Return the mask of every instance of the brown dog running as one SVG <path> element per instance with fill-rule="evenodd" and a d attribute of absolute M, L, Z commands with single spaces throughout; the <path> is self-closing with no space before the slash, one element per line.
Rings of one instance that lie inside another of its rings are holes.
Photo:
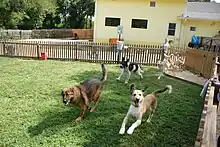
<path fill-rule="evenodd" d="M 107 72 L 106 68 L 104 64 L 101 64 L 103 74 L 101 78 L 90 78 L 82 82 L 78 85 L 76 85 L 70 88 L 64 88 L 62 92 L 63 99 L 63 103 L 67 105 L 68 104 L 70 103 L 81 107 L 82 110 L 81 110 L 80 114 L 76 120 L 76 121 L 81 120 L 83 119 L 87 108 L 90 109 L 90 112 L 93 112 L 96 107 L 98 103 L 99 99 L 102 89 L 104 83 L 107 79 Z M 95 102 L 95 105 L 91 107 L 89 106 L 89 102 L 91 102 L 91 101 Z"/>

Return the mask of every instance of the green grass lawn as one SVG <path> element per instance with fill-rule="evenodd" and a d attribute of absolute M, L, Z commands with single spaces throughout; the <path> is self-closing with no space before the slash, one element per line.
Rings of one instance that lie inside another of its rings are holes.
<path fill-rule="evenodd" d="M 131 81 L 141 88 L 146 85 L 150 86 L 147 91 L 151 92 L 156 89 L 161 88 L 168 84 L 173 85 L 173 92 L 169 96 L 167 93 L 158 95 L 158 107 L 156 112 L 152 119 L 151 123 L 146 123 L 147 115 L 144 117 L 143 122 L 134 132 L 131 136 L 126 134 L 122 136 L 118 134 L 121 124 L 130 104 L 129 87 L 130 86 L 116 80 L 120 72 L 118 65 L 107 65 L 108 71 L 108 79 L 104 87 L 103 92 L 100 98 L 100 102 L 93 114 L 87 111 L 85 120 L 78 122 L 74 121 L 81 109 L 69 106 L 64 106 L 60 93 L 62 88 L 71 86 L 83 80 L 92 76 L 101 76 L 101 64 L 76 62 L 27 60 L 4 58 L 0 58 L 0 80 L 1 84 L 0 97 L 0 116 L 1 120 L 0 127 L 0 146 L 4 145 L 11 146 L 43 146 L 47 147 L 52 146 L 69 146 L 74 147 L 78 146 L 99 147 L 115 146 L 134 147 L 138 146 L 151 147 L 177 147 L 182 146 L 189 147 L 193 146 L 197 133 L 201 113 L 203 106 L 203 100 L 199 96 L 201 86 L 194 85 L 168 77 L 163 76 L 160 81 L 157 80 L 156 69 L 148 67 L 148 71 L 144 73 L 144 79 L 140 81 L 138 76 L 131 76 Z M 130 126 L 134 121 L 132 118 L 127 125 Z"/>

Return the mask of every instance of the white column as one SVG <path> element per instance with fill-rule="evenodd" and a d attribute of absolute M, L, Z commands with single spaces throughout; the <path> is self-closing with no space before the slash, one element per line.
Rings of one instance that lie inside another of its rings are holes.
<path fill-rule="evenodd" d="M 186 19 L 182 20 L 181 21 L 181 26 L 180 39 L 180 45 L 178 46 L 183 47 L 185 47 L 185 27 Z"/>

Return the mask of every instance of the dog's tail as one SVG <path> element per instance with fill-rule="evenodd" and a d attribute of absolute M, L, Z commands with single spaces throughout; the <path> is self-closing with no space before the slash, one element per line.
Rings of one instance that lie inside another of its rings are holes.
<path fill-rule="evenodd" d="M 152 94 L 156 96 L 158 93 L 162 93 L 168 90 L 169 95 L 172 91 L 172 86 L 171 85 L 167 85 L 165 88 L 154 91 Z"/>
<path fill-rule="evenodd" d="M 101 64 L 102 72 L 103 74 L 101 79 L 99 79 L 103 82 L 105 82 L 107 79 L 107 70 L 104 64 L 103 63 Z"/>

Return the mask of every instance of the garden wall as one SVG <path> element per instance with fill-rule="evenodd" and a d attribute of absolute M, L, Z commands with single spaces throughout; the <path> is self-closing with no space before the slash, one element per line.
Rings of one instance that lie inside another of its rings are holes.
<path fill-rule="evenodd" d="M 87 39 L 92 40 L 93 38 L 93 29 L 38 29 L 34 30 L 0 30 L 0 39 L 28 39 L 35 38 L 33 39 L 40 38 L 73 38 L 73 37 L 76 32 L 80 40 L 81 39 Z"/>

